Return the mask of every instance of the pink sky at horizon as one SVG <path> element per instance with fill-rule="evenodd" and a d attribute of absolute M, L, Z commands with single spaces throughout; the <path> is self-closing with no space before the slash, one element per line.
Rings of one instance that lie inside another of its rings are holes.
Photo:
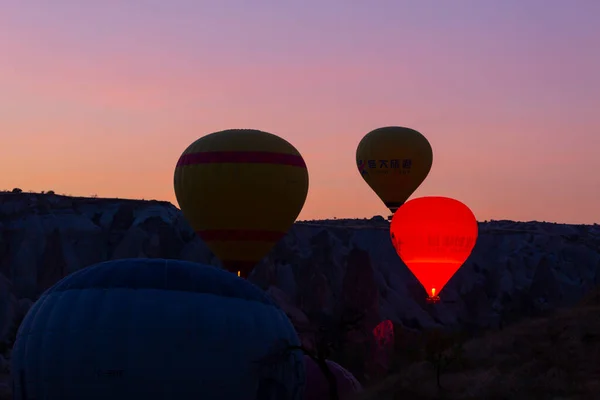
<path fill-rule="evenodd" d="M 562 2 L 558 0 L 458 0 L 431 8 L 419 1 L 379 0 L 376 7 L 357 2 L 325 1 L 284 2 L 256 0 L 251 8 L 241 0 L 204 1 L 176 0 L 169 2 L 147 0 L 143 9 L 130 2 L 113 0 L 85 6 L 75 0 L 35 1 L 0 4 L 0 130 L 4 144 L 0 150 L 0 189 L 49 190 L 73 195 L 167 200 L 177 205 L 172 188 L 173 170 L 180 154 L 194 139 L 214 131 L 231 128 L 256 128 L 276 134 L 291 142 L 303 154 L 310 172 L 310 192 L 300 219 L 368 217 L 387 214 L 387 209 L 361 178 L 355 166 L 355 148 L 364 134 L 380 126 L 397 125 L 418 129 L 430 140 L 435 154 L 431 174 L 413 196 L 440 195 L 457 198 L 473 210 L 478 219 L 540 220 L 571 223 L 600 223 L 600 25 L 600 2 L 585 0 Z"/>

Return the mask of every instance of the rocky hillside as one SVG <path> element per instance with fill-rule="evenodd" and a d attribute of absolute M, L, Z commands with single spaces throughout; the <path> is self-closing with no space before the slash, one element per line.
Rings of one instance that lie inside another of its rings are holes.
<path fill-rule="evenodd" d="M 598 364 L 600 347 L 600 291 L 596 291 L 577 306 L 558 310 L 553 315 L 520 322 L 504 330 L 496 330 L 456 346 L 446 348 L 442 351 L 449 361 L 441 370 L 438 384 L 435 357 L 430 356 L 405 366 L 365 392 L 360 400 L 424 399 L 472 400 L 479 399 L 586 399 L 597 398 L 600 391 L 600 371 Z M 440 347 L 428 351 L 434 353 L 440 351 Z M 396 357 L 402 358 L 403 354 L 399 352 Z"/>
<path fill-rule="evenodd" d="M 372 329 L 380 320 L 387 319 L 411 329 L 459 325 L 473 331 L 503 325 L 527 316 L 541 315 L 555 308 L 575 304 L 593 287 L 600 284 L 600 226 L 566 225 L 536 222 L 493 221 L 480 223 L 480 236 L 473 255 L 442 292 L 443 302 L 434 306 L 426 304 L 424 291 L 399 259 L 389 240 L 388 222 L 379 216 L 369 220 L 300 221 L 253 272 L 249 279 L 267 290 L 286 311 L 309 346 L 311 329 L 325 319 L 351 312 L 361 314 L 360 326 L 354 328 L 352 343 L 368 343 Z M 153 257 L 181 259 L 213 264 L 219 263 L 191 229 L 176 207 L 166 202 L 113 199 L 76 198 L 52 194 L 0 193 L 0 343 L 9 341 L 16 325 L 31 304 L 43 291 L 65 275 L 100 261 L 132 257 Z"/>

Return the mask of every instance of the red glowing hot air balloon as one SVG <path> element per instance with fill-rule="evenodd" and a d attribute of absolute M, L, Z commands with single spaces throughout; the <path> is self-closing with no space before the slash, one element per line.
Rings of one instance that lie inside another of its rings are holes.
<path fill-rule="evenodd" d="M 394 329 L 393 324 L 391 320 L 384 320 L 377 325 L 373 330 L 373 334 L 376 342 L 380 348 L 384 348 L 388 346 L 392 346 L 394 341 Z"/>
<path fill-rule="evenodd" d="M 429 295 L 428 301 L 435 302 L 439 300 L 438 295 L 450 279 L 469 257 L 477 239 L 478 229 L 476 218 L 470 209 L 459 201 L 445 197 L 422 197 L 408 201 L 397 210 L 393 217 L 390 227 L 391 240 L 399 256 L 423 286 Z"/>

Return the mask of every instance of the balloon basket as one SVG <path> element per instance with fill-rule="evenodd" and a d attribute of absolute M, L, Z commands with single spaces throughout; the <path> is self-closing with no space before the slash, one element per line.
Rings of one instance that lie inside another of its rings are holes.
<path fill-rule="evenodd" d="M 426 300 L 427 303 L 430 304 L 434 304 L 439 302 L 440 301 L 440 297 L 438 296 L 429 296 Z"/>

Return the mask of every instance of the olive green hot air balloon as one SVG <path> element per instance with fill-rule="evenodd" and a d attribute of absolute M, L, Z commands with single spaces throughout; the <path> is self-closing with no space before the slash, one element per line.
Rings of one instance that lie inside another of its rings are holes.
<path fill-rule="evenodd" d="M 431 168 L 433 160 L 433 154 L 431 146 L 427 139 L 419 132 L 410 128 L 393 126 L 375 129 L 364 136 L 357 147 L 356 156 L 358 169 L 363 178 L 389 209 L 393 213 L 407 200 L 426 178 Z"/>
<path fill-rule="evenodd" d="M 309 180 L 306 164 L 297 149 L 287 141 L 273 134 L 253 129 L 229 129 L 204 136 L 195 141 L 183 152 L 176 166 L 174 177 L 174 187 L 177 200 L 184 215 L 192 227 L 209 248 L 221 261 L 224 268 L 245 278 L 255 266 L 287 232 L 301 211 L 307 196 Z"/>

